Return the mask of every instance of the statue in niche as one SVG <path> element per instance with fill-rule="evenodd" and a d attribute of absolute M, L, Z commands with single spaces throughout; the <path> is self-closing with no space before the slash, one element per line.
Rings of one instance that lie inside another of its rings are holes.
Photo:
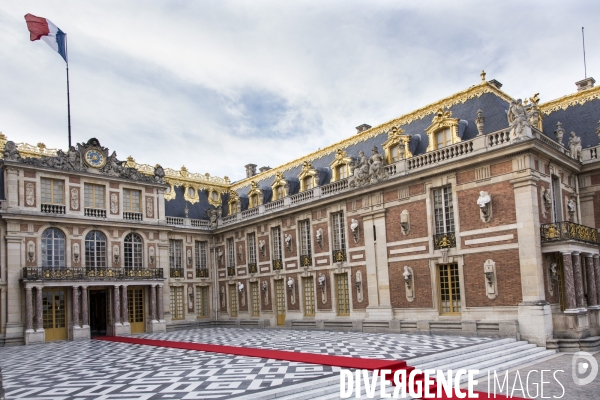
<path fill-rule="evenodd" d="M 265 256 L 265 246 L 266 244 L 264 240 L 259 240 L 259 249 L 261 253 L 261 255 Z"/>
<path fill-rule="evenodd" d="M 542 209 L 542 214 L 545 219 L 551 207 L 552 202 L 551 199 L 550 190 L 543 187 L 541 189 L 541 197 L 543 206 Z"/>
<path fill-rule="evenodd" d="M 284 234 L 284 239 L 286 247 L 286 248 L 290 253 L 292 250 L 292 238 L 291 234 L 286 234 L 288 233 Z"/>
<path fill-rule="evenodd" d="M 79 191 L 75 188 L 73 188 L 70 190 L 71 194 L 71 209 L 74 210 L 78 210 L 79 208 Z"/>
<path fill-rule="evenodd" d="M 33 183 L 27 183 L 25 186 L 25 195 L 26 205 L 31 206 L 33 206 L 35 202 L 34 185 Z"/>
<path fill-rule="evenodd" d="M 573 222 L 574 218 L 575 211 L 576 207 L 576 203 L 573 196 L 569 200 L 568 199 L 567 206 L 569 217 L 569 221 Z"/>
<path fill-rule="evenodd" d="M 570 155 L 573 159 L 580 161 L 582 160 L 581 155 L 582 146 L 581 143 L 581 138 L 577 136 L 576 136 L 575 132 L 571 132 L 570 137 L 568 143 Z"/>
<path fill-rule="evenodd" d="M 386 171 L 384 167 L 384 158 L 378 151 L 378 149 L 375 145 L 372 150 L 372 155 L 369 161 L 370 166 L 369 169 L 369 173 L 370 183 L 376 183 L 380 181 L 384 180 L 388 177 Z"/>
<path fill-rule="evenodd" d="M 522 103 L 521 98 L 515 101 L 513 100 L 508 111 L 508 120 L 510 127 L 510 136 L 514 139 L 518 141 L 531 136 L 531 127 L 528 114 L 525 108 Z"/>
<path fill-rule="evenodd" d="M 19 152 L 16 145 L 13 141 L 8 141 L 5 143 L 4 156 L 4 160 L 9 161 L 20 161 L 22 160 Z"/>
<path fill-rule="evenodd" d="M 316 240 L 319 245 L 320 248 L 324 247 L 322 245 L 323 230 L 322 228 L 318 228 L 316 232 Z"/>
<path fill-rule="evenodd" d="M 403 274 L 404 280 L 408 289 L 411 289 L 412 275 L 408 268 L 408 266 L 404 266 L 404 270 Z"/>
<path fill-rule="evenodd" d="M 354 241 L 356 244 L 358 241 L 358 230 L 359 224 L 358 220 L 354 219 L 351 220 L 350 228 L 353 235 Z"/>
<path fill-rule="evenodd" d="M 477 201 L 478 206 L 480 207 L 481 217 L 484 222 L 488 222 L 490 218 L 490 208 L 491 198 L 488 192 L 484 191 L 481 191 L 479 197 Z"/>

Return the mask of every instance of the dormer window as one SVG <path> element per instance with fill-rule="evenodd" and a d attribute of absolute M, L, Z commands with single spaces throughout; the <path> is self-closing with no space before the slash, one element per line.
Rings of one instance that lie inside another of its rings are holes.
<path fill-rule="evenodd" d="M 272 200 L 274 201 L 282 199 L 288 195 L 287 189 L 288 185 L 287 181 L 282 172 L 277 172 L 276 176 L 273 183 L 271 185 L 273 196 Z"/>
<path fill-rule="evenodd" d="M 404 130 L 393 126 L 388 133 L 388 138 L 382 146 L 384 150 L 387 163 L 391 164 L 403 159 L 412 157 L 413 155 L 410 150 L 409 147 L 411 136 L 404 134 Z"/>
<path fill-rule="evenodd" d="M 428 152 L 436 150 L 461 142 L 461 139 L 458 134 L 459 120 L 458 118 L 452 118 L 452 112 L 448 110 L 439 109 L 434 117 L 430 126 L 426 130 L 428 136 L 429 142 L 427 149 Z"/>
<path fill-rule="evenodd" d="M 228 214 L 231 215 L 241 211 L 241 202 L 238 193 L 232 190 L 229 194 L 228 209 Z"/>
<path fill-rule="evenodd" d="M 249 192 L 248 191 L 249 204 L 248 208 L 254 208 L 260 206 L 262 203 L 263 195 L 262 191 L 258 186 L 258 185 L 255 181 L 251 181 L 251 188 Z"/>
<path fill-rule="evenodd" d="M 311 163 L 307 161 L 305 161 L 302 166 L 302 170 L 298 178 L 300 181 L 300 192 L 312 189 L 319 184 L 320 176 L 319 171 L 313 167 Z"/>
<path fill-rule="evenodd" d="M 332 182 L 347 178 L 349 177 L 350 173 L 350 163 L 352 162 L 352 158 L 348 156 L 346 152 L 341 149 L 337 149 L 336 152 L 334 161 L 330 165 L 332 172 Z"/>

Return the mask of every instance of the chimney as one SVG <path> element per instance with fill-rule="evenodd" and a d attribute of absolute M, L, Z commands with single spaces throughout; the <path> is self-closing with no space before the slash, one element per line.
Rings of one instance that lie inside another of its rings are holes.
<path fill-rule="evenodd" d="M 595 83 L 595 79 L 591 77 L 582 80 L 575 83 L 577 87 L 577 91 L 581 91 L 593 88 Z"/>
<path fill-rule="evenodd" d="M 267 171 L 271 169 L 271 167 L 267 166 L 262 166 L 264 167 L 260 167 L 260 170 L 259 168 L 260 173 Z"/>
<path fill-rule="evenodd" d="M 246 172 L 246 178 L 249 178 L 255 175 L 256 175 L 256 169 L 257 165 L 255 164 L 247 164 L 246 166 L 245 164 Z"/>
<path fill-rule="evenodd" d="M 371 128 L 371 126 L 367 124 L 363 124 L 356 127 L 357 133 L 357 134 L 365 131 Z"/>
<path fill-rule="evenodd" d="M 498 81 L 494 79 L 492 79 L 487 82 L 489 83 L 498 89 L 502 89 L 501 88 L 503 85 Z"/>

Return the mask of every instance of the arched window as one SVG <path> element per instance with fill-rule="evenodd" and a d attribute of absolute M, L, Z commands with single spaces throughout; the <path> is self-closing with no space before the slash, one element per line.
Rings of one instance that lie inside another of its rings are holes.
<path fill-rule="evenodd" d="M 107 267 L 106 258 L 106 237 L 102 232 L 98 231 L 91 231 L 86 235 L 85 242 L 85 249 L 86 267 L 90 267 L 94 268 L 99 267 Z"/>
<path fill-rule="evenodd" d="M 42 266 L 48 268 L 65 268 L 65 235 L 61 230 L 54 228 L 48 228 L 43 233 L 41 238 L 42 254 Z"/>
<path fill-rule="evenodd" d="M 130 233 L 125 237 L 124 242 L 124 266 L 127 268 L 142 268 L 142 241 L 141 236 L 135 233 Z"/>

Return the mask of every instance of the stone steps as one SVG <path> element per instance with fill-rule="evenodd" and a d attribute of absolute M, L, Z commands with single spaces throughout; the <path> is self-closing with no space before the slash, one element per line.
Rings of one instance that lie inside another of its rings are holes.
<path fill-rule="evenodd" d="M 499 373 L 523 365 L 544 359 L 555 354 L 556 350 L 548 350 L 523 341 L 517 341 L 513 339 L 501 339 L 479 344 L 420 357 L 408 361 L 408 365 L 423 369 L 440 369 L 444 370 L 451 369 L 476 369 L 480 371 L 475 378 L 486 377 L 489 370 Z M 310 381 L 273 389 L 253 394 L 247 394 L 235 398 L 246 399 L 268 399 L 293 400 L 313 399 L 324 400 L 339 399 L 340 381 L 339 373 L 333 374 L 335 375 Z M 366 398 L 363 382 L 361 391 L 362 397 Z M 467 382 L 467 375 L 460 382 Z M 394 390 L 388 387 L 388 391 Z"/>

